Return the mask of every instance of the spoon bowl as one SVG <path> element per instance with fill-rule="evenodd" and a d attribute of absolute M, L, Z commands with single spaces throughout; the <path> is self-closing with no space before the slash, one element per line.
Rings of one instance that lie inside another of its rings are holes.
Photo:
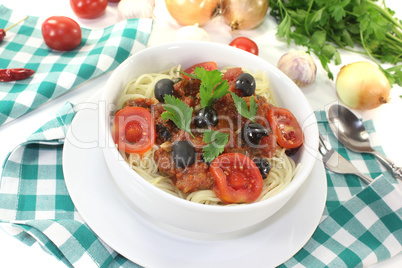
<path fill-rule="evenodd" d="M 360 153 L 368 153 L 372 154 L 380 160 L 383 164 L 389 168 L 398 179 L 402 179 L 402 168 L 398 167 L 389 159 L 372 148 L 369 138 L 369 135 L 364 126 L 361 120 L 350 110 L 346 107 L 338 104 L 332 104 L 327 111 L 327 118 L 331 129 L 334 134 L 341 143 L 347 148 L 353 151 Z"/>
<path fill-rule="evenodd" d="M 334 134 L 342 144 L 343 144 L 349 149 L 356 152 L 363 153 L 374 151 L 372 147 L 369 139 L 369 135 L 364 126 L 361 120 L 350 110 L 344 106 L 336 104 L 330 106 L 327 113 L 328 120 L 330 127 Z"/>

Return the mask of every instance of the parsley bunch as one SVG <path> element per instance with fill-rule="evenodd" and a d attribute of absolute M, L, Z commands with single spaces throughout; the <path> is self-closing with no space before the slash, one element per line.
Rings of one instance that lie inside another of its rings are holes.
<path fill-rule="evenodd" d="M 382 6 L 378 5 L 376 0 L 335 0 L 331 1 L 325 0 L 270 0 L 271 14 L 278 23 L 277 37 L 286 38 L 288 45 L 292 39 L 296 45 L 303 45 L 316 54 L 327 73 L 329 78 L 334 79 L 328 65 L 332 59 L 338 65 L 342 61 L 337 49 L 343 49 L 360 53 L 366 54 L 375 62 L 388 78 L 391 84 L 397 84 L 402 86 L 402 65 L 396 65 L 402 62 L 402 24 L 400 20 L 394 17 L 395 12 L 385 6 L 385 1 L 382 1 Z M 390 63 L 396 66 L 387 69 L 381 68 L 380 63 Z M 362 50 L 353 50 L 355 45 L 361 46 Z"/>

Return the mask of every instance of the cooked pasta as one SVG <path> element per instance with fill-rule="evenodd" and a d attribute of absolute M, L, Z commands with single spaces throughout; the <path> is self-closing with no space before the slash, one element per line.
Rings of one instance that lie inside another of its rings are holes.
<path fill-rule="evenodd" d="M 161 146 L 155 145 L 151 149 L 143 155 L 125 153 L 124 158 L 131 168 L 150 183 L 170 194 L 193 202 L 211 205 L 223 205 L 221 200 L 215 194 L 213 190 L 201 190 L 190 193 L 184 193 L 178 189 L 169 177 L 159 173 L 158 166 L 154 159 L 154 153 Z M 255 202 L 267 199 L 275 195 L 288 186 L 297 171 L 296 163 L 285 154 L 285 149 L 278 147 L 273 157 L 267 159 L 271 166 L 271 170 L 264 181 L 262 193 Z M 180 77 L 181 66 L 175 66 L 165 72 L 144 74 L 130 81 L 125 87 L 117 104 L 117 109 L 124 108 L 125 104 L 129 99 L 146 98 L 150 98 L 154 97 L 154 89 L 156 82 L 164 78 L 173 78 Z M 266 98 L 268 102 L 276 106 L 277 104 L 269 85 L 269 81 L 265 73 L 257 72 L 253 73 L 243 69 L 243 71 L 250 73 L 254 76 L 256 83 L 256 89 L 255 93 Z M 230 67 L 228 67 L 220 71 L 223 73 Z"/>

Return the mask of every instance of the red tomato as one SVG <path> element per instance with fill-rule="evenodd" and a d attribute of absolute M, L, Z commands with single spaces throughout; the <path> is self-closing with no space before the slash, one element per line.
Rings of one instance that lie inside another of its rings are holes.
<path fill-rule="evenodd" d="M 62 16 L 52 16 L 44 21 L 41 28 L 44 41 L 48 47 L 56 50 L 65 51 L 71 50 L 78 46 L 81 42 L 82 38 L 81 29 L 77 22 L 70 18 Z"/>
<path fill-rule="evenodd" d="M 184 71 L 184 73 L 193 74 L 196 67 L 204 67 L 204 69 L 209 71 L 218 69 L 217 68 L 217 64 L 215 62 L 211 61 L 207 62 L 204 62 L 196 64 L 188 68 Z M 191 79 L 189 77 L 183 74 L 183 78 L 187 79 L 187 80 Z"/>
<path fill-rule="evenodd" d="M 135 153 L 142 154 L 151 149 L 155 141 L 155 127 L 154 120 L 151 114 L 147 109 L 140 107 L 126 107 L 126 108 L 119 110 L 115 115 L 113 122 L 112 137 L 118 149 L 126 152 L 127 153 Z"/>
<path fill-rule="evenodd" d="M 226 204 L 233 203 L 249 203 L 254 201 L 258 198 L 262 191 L 263 185 L 263 179 L 259 170 L 255 163 L 248 157 L 240 153 L 226 153 L 219 156 L 213 160 L 209 168 L 209 169 L 215 180 L 213 190 L 218 197 Z"/>
<path fill-rule="evenodd" d="M 246 51 L 256 55 L 260 54 L 259 53 L 258 47 L 256 43 L 250 39 L 246 37 L 238 37 L 234 39 L 229 45 Z"/>
<path fill-rule="evenodd" d="M 284 148 L 296 148 L 302 145 L 304 141 L 304 137 L 301 129 L 299 124 L 293 114 L 288 110 L 284 108 L 276 107 L 272 107 L 268 113 L 268 119 L 273 133 L 277 136 L 279 145 Z"/>
<path fill-rule="evenodd" d="M 81 18 L 90 19 L 98 17 L 104 13 L 106 9 L 108 1 L 106 0 L 70 0 L 70 5 L 73 11 L 77 16 Z"/>
<path fill-rule="evenodd" d="M 108 0 L 108 2 L 119 2 L 121 0 Z"/>

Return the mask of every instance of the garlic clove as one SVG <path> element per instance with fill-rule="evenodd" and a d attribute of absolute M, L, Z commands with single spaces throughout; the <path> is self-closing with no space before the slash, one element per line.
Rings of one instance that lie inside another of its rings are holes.
<path fill-rule="evenodd" d="M 295 50 L 285 54 L 280 58 L 278 62 L 277 67 L 291 79 L 297 86 L 302 87 L 308 85 L 314 82 L 315 80 L 317 69 L 316 65 L 311 55 L 303 51 L 299 50 Z"/>
<path fill-rule="evenodd" d="M 198 23 L 195 24 L 191 26 L 185 26 L 178 29 L 175 36 L 175 40 L 178 41 L 185 41 L 189 40 L 198 41 L 211 41 L 210 35 L 203 29 L 198 26 Z"/>
<path fill-rule="evenodd" d="M 118 3 L 117 10 L 119 18 L 123 19 L 123 20 L 127 19 L 140 18 L 152 18 L 154 9 L 155 7 L 155 0 L 122 0 Z"/>

